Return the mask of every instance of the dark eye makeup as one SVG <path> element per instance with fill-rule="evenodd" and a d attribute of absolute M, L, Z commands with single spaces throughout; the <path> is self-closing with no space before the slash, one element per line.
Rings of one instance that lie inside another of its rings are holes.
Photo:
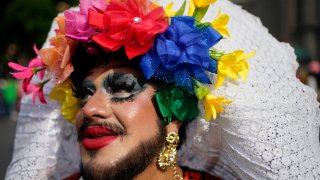
<path fill-rule="evenodd" d="M 103 87 L 106 89 L 107 93 L 111 94 L 111 101 L 116 102 L 133 101 L 136 95 L 140 92 L 145 88 L 146 84 L 143 80 L 131 74 L 116 72 L 112 73 L 110 73 L 106 78 L 103 83 Z"/>
<path fill-rule="evenodd" d="M 83 106 L 88 99 L 95 93 L 96 89 L 95 85 L 90 81 L 88 80 L 84 80 L 80 87 L 76 87 L 74 90 L 74 96 L 81 100 L 79 102 L 79 107 L 83 107 Z"/>
<path fill-rule="evenodd" d="M 144 90 L 146 86 L 146 82 L 141 78 L 139 78 L 133 75 L 133 74 L 117 72 L 113 72 L 113 73 L 108 74 L 105 78 L 102 83 L 103 87 L 110 96 L 111 97 L 111 101 L 117 103 L 128 102 L 133 101 L 138 94 Z M 83 108 L 84 105 L 91 96 L 95 93 L 96 89 L 95 85 L 91 81 L 87 80 L 84 80 L 81 86 L 75 89 L 75 97 L 79 98 L 80 100 L 79 106 Z"/>

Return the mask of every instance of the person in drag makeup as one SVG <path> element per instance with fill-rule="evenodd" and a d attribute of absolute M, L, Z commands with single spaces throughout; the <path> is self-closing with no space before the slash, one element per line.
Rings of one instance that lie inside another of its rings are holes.
<path fill-rule="evenodd" d="M 79 8 L 69 9 L 55 19 L 57 26 L 52 32 L 54 36 L 48 39 L 47 45 L 39 50 L 34 47 L 37 57 L 31 60 L 27 67 L 11 62 L 7 65 L 16 71 L 11 73 L 14 77 L 23 80 L 22 87 L 30 99 L 24 101 L 20 117 L 26 117 L 25 123 L 40 122 L 35 125 L 26 125 L 30 129 L 17 128 L 17 141 L 25 144 L 30 153 L 16 154 L 8 170 L 7 178 L 12 179 L 28 177 L 32 179 L 110 179 L 119 180 L 172 179 L 176 180 L 225 179 L 298 179 L 302 177 L 319 177 L 320 173 L 319 129 L 314 122 L 319 119 L 319 110 L 315 101 L 310 101 L 314 96 L 314 92 L 302 85 L 296 80 L 290 59 L 294 57 L 289 47 L 274 40 L 255 18 L 227 0 L 178 0 L 171 2 L 167 0 L 80 0 Z M 32 106 L 40 108 L 36 114 L 26 109 L 31 108 L 29 101 L 35 104 L 39 101 L 46 105 Z M 70 124 L 57 120 L 60 113 Z M 26 133 L 34 134 L 25 141 L 18 138 L 24 138 Z M 22 148 L 16 142 L 15 151 Z M 228 29 L 229 16 L 232 30 Z M 31 165 L 30 169 L 23 164 Z M 305 165 L 306 160 L 311 166 Z"/>

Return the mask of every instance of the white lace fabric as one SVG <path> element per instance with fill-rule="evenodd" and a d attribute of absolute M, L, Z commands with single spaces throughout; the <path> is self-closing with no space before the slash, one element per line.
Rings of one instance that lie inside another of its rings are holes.
<path fill-rule="evenodd" d="M 212 90 L 214 94 L 222 96 L 233 101 L 230 105 L 225 106 L 225 112 L 220 115 L 217 120 L 208 122 L 203 119 L 204 111 L 196 120 L 189 124 L 187 131 L 186 145 L 180 150 L 179 163 L 184 166 L 205 171 L 211 174 L 227 179 L 320 179 L 320 159 L 319 126 L 320 117 L 319 104 L 316 100 L 316 94 L 312 89 L 299 82 L 295 75 L 298 65 L 292 48 L 287 44 L 279 42 L 269 34 L 267 29 L 261 24 L 260 20 L 227 0 L 218 0 L 209 10 L 205 20 L 210 21 L 216 16 L 219 10 L 223 13 L 227 13 L 230 17 L 229 27 L 231 38 L 223 39 L 215 48 L 228 52 L 239 49 L 249 52 L 256 50 L 257 54 L 253 58 L 249 59 L 250 69 L 247 81 L 232 82 L 228 81 L 217 90 Z M 13 158 L 7 172 L 6 179 L 60 179 L 72 174 L 78 170 L 80 160 L 74 127 L 63 120 L 60 115 L 59 104 L 50 100 L 48 105 L 31 105 L 31 96 L 24 96 L 17 129 Z M 164 5 L 169 4 L 169 0 L 161 0 L 159 4 Z M 175 0 L 176 8 L 184 0 Z M 45 93 L 46 95 L 51 87 L 47 87 Z M 203 109 L 200 103 L 199 108 Z"/>
<path fill-rule="evenodd" d="M 192 159 L 190 163 L 182 162 L 190 166 L 197 164 L 198 168 L 229 179 L 238 177 L 242 179 L 318 179 L 320 175 L 320 159 L 319 126 L 320 114 L 315 92 L 310 88 L 302 84 L 296 77 L 296 72 L 298 65 L 293 50 L 288 44 L 279 42 L 269 34 L 267 29 L 261 25 L 260 20 L 228 1 L 220 0 L 209 10 L 216 13 L 220 8 L 222 13 L 226 13 L 230 15 L 229 27 L 231 38 L 222 41 L 217 48 L 228 52 L 239 49 L 244 49 L 248 52 L 257 50 L 256 56 L 249 60 L 250 68 L 247 82 L 236 82 L 229 81 L 222 87 L 217 90 L 211 90 L 215 93 L 233 101 L 233 103 L 226 106 L 225 112 L 215 121 L 208 123 L 200 116 L 189 128 L 186 148 L 183 151 L 182 156 L 186 156 L 183 160 Z M 211 12 L 209 17 L 205 18 L 209 20 L 217 14 Z M 207 147 L 209 143 L 215 149 L 211 149 Z"/>
<path fill-rule="evenodd" d="M 76 130 L 74 126 L 63 119 L 61 115 L 60 107 L 59 103 L 48 98 L 49 93 L 53 87 L 53 82 L 51 81 L 44 87 L 44 94 L 48 103 L 47 105 L 37 104 L 36 105 L 32 104 L 32 96 L 25 96 L 22 98 L 15 138 L 14 148 L 12 161 L 8 167 L 6 177 L 5 179 L 11 180 L 26 179 L 57 179 L 59 180 L 69 176 L 79 171 L 80 159 L 80 154 L 77 142 Z M 57 24 L 54 21 L 48 35 L 48 39 L 55 36 L 54 30 L 58 28 Z M 49 41 L 46 41 L 43 47 L 49 47 Z"/>

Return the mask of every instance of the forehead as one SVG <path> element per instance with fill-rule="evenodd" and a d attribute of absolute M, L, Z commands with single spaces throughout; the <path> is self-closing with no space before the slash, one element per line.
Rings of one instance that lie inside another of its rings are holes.
<path fill-rule="evenodd" d="M 86 78 L 84 79 L 93 80 L 101 76 L 106 76 L 111 73 L 118 72 L 125 74 L 131 74 L 140 78 L 143 78 L 142 72 L 140 71 L 139 67 L 135 64 L 120 60 L 119 60 L 113 59 L 115 60 L 109 60 L 108 62 L 93 68 L 93 70 L 92 68 Z"/>

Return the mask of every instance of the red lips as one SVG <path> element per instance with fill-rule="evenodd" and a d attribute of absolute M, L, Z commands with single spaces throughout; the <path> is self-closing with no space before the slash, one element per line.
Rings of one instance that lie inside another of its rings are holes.
<path fill-rule="evenodd" d="M 83 134 L 82 143 L 85 149 L 88 150 L 97 150 L 104 147 L 109 145 L 115 140 L 118 138 L 118 134 L 113 131 L 112 131 L 107 128 L 99 126 L 92 126 L 84 129 Z"/>

